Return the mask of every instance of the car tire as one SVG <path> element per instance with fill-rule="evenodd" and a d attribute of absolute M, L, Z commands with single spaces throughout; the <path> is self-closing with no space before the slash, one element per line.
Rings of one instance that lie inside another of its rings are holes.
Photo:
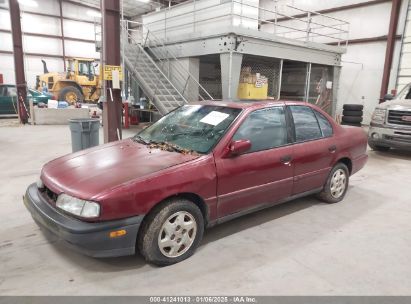
<path fill-rule="evenodd" d="M 343 116 L 342 119 L 343 122 L 352 123 L 361 123 L 363 119 L 362 117 L 352 116 Z"/>
<path fill-rule="evenodd" d="M 370 141 L 368 141 L 368 144 L 372 150 L 383 152 L 386 152 L 390 150 L 390 147 L 386 146 L 382 146 L 378 145 L 375 144 Z"/>
<path fill-rule="evenodd" d="M 84 98 L 80 90 L 73 86 L 67 86 L 60 90 L 58 97 L 59 102 L 60 101 L 64 101 L 68 102 L 71 105 L 75 104 L 77 102 L 83 102 L 84 100 Z"/>
<path fill-rule="evenodd" d="M 186 259 L 192 255 L 200 243 L 204 232 L 204 220 L 201 210 L 192 202 L 182 198 L 178 198 L 166 201 L 154 209 L 144 220 L 137 239 L 137 245 L 140 252 L 147 262 L 160 266 L 165 266 L 177 263 Z"/>
<path fill-rule="evenodd" d="M 328 177 L 323 189 L 317 196 L 321 200 L 327 203 L 331 204 L 340 202 L 345 196 L 349 183 L 349 171 L 346 165 L 342 163 L 337 163 L 332 169 Z"/>
<path fill-rule="evenodd" d="M 355 104 L 344 104 L 343 106 L 343 110 L 356 111 L 362 111 L 363 109 L 363 105 Z"/>
<path fill-rule="evenodd" d="M 343 115 L 345 116 L 349 116 L 362 117 L 363 115 L 363 111 L 361 110 L 355 110 L 357 111 L 349 110 L 343 110 Z"/>

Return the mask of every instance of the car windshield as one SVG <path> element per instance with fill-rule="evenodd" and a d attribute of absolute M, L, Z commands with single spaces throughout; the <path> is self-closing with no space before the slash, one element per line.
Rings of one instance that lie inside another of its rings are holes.
<path fill-rule="evenodd" d="M 401 90 L 396 99 L 411 99 L 411 84 L 406 85 L 402 90 Z"/>
<path fill-rule="evenodd" d="M 38 96 L 42 94 L 38 91 L 32 89 L 28 89 L 28 94 L 32 95 L 33 96 Z"/>
<path fill-rule="evenodd" d="M 209 152 L 212 149 L 241 111 L 240 109 L 219 106 L 207 105 L 185 105 L 168 114 L 149 127 L 143 130 L 134 137 L 134 140 L 142 142 L 146 144 L 155 144 L 165 146 L 167 150 L 181 152 L 185 152 L 193 151 L 204 154 Z"/>

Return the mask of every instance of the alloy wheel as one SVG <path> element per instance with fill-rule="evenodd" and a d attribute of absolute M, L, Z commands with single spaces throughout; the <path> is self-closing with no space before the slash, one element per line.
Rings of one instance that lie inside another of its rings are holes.
<path fill-rule="evenodd" d="M 331 179 L 330 187 L 331 193 L 331 194 L 334 198 L 338 198 L 342 196 L 346 188 L 347 180 L 347 179 L 345 171 L 341 169 L 337 169 L 334 173 Z"/>
<path fill-rule="evenodd" d="M 195 239 L 197 231 L 197 224 L 195 219 L 193 215 L 188 212 L 184 211 L 179 211 L 170 216 L 164 223 L 161 228 L 158 239 L 158 245 L 161 252 L 164 256 L 171 258 L 175 258 L 187 252 L 192 245 Z"/>

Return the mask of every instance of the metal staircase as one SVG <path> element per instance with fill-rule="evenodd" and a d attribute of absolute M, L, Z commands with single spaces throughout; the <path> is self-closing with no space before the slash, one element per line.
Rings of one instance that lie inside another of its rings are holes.
<path fill-rule="evenodd" d="M 175 56 L 171 55 L 170 50 L 147 30 L 142 40 L 137 39 L 132 35 L 132 31 L 137 31 L 142 34 L 142 28 L 130 30 L 129 25 L 129 21 L 125 24 L 123 22 L 123 43 L 122 54 L 125 67 L 137 81 L 144 92 L 161 114 L 164 115 L 176 108 L 188 102 L 189 96 L 193 94 L 187 90 L 189 83 L 198 88 L 198 100 L 213 99 L 211 95 L 201 86 L 195 78 L 179 61 Z"/>

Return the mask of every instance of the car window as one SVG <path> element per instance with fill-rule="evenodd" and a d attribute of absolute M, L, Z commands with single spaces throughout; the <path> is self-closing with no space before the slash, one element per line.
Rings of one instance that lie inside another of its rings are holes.
<path fill-rule="evenodd" d="M 328 119 L 322 114 L 319 112 L 314 110 L 314 112 L 317 118 L 323 137 L 328 137 L 332 136 L 333 132 L 332 126 Z"/>
<path fill-rule="evenodd" d="M 313 111 L 309 107 L 303 106 L 289 106 L 293 117 L 295 129 L 296 141 L 301 142 L 321 138 L 322 134 L 316 117 Z"/>
<path fill-rule="evenodd" d="M 17 95 L 17 89 L 14 87 L 9 87 L 8 90 L 8 96 L 12 97 L 16 97 Z"/>
<path fill-rule="evenodd" d="M 0 86 L 0 96 L 2 97 L 7 95 L 7 90 L 6 86 Z"/>
<path fill-rule="evenodd" d="M 233 137 L 233 140 L 239 140 L 246 139 L 251 141 L 252 146 L 249 152 L 253 152 L 270 149 L 284 145 L 288 143 L 287 136 L 286 122 L 284 108 L 282 107 L 273 107 L 271 108 L 256 110 L 250 114 L 238 129 Z"/>
<path fill-rule="evenodd" d="M 411 84 L 408 84 L 399 92 L 395 98 L 396 99 L 411 99 Z"/>

